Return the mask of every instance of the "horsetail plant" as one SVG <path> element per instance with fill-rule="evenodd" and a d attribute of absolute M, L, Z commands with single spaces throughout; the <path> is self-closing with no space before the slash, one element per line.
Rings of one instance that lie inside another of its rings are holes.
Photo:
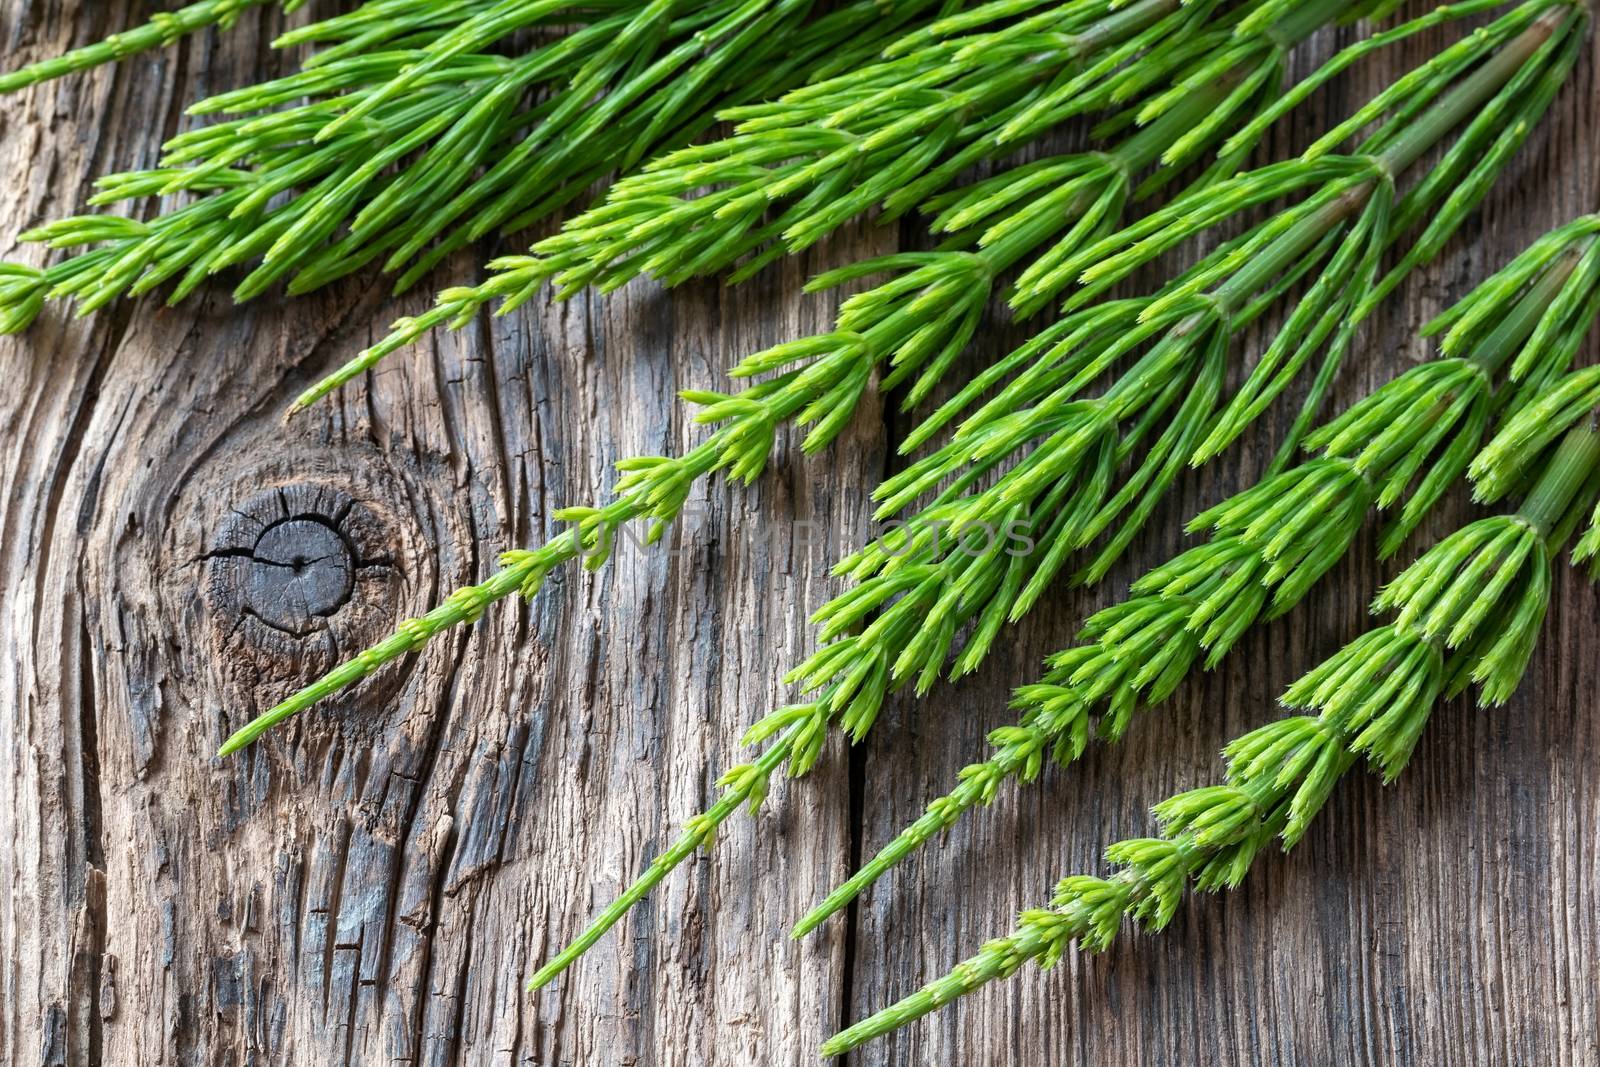
<path fill-rule="evenodd" d="M 185 36 L 213 26 L 230 29 L 244 10 L 276 2 L 287 14 L 300 6 L 305 0 L 201 0 L 174 11 L 154 14 L 146 23 L 128 30 L 112 34 L 102 40 L 0 75 L 0 93 L 7 93 L 77 72 L 120 60 L 142 52 L 172 45 Z"/>
<path fill-rule="evenodd" d="M 554 277 L 562 299 L 593 285 L 606 292 L 647 271 L 670 283 L 729 270 L 737 282 L 784 253 L 800 250 L 881 201 L 888 219 L 916 205 L 939 207 L 941 190 L 999 147 L 981 135 L 1002 103 L 1025 95 L 1037 78 L 1004 79 L 1007 93 L 993 97 L 913 85 L 882 72 L 886 65 L 908 79 L 912 69 L 950 70 L 955 53 L 982 56 L 966 79 L 992 69 L 1002 44 L 1019 36 L 1043 51 L 1040 63 L 1067 80 L 1052 111 L 1059 120 L 1144 86 L 1124 78 L 1128 66 L 1167 74 L 1174 89 L 1195 80 L 1183 96 L 1152 93 L 1139 115 L 1153 126 L 1109 154 L 1086 153 L 1045 161 L 994 184 L 991 200 L 971 199 L 938 214 L 936 233 L 977 227 L 987 213 L 1009 206 L 1010 240 L 1001 242 L 1002 226 L 989 218 L 986 232 L 957 235 L 937 254 L 879 259 L 813 280 L 810 291 L 886 269 L 905 269 L 913 275 L 896 288 L 912 294 L 947 276 L 970 286 L 968 306 L 981 309 L 993 277 L 1053 231 L 1071 231 L 1057 247 L 1074 248 L 1109 228 L 1131 193 L 1130 179 L 1159 157 L 1170 175 L 1264 106 L 1287 48 L 1352 5 L 1346 0 L 1315 0 L 1269 39 L 1263 32 L 1236 48 L 1235 66 L 1213 71 L 1198 47 L 1230 44 L 1238 17 L 1212 17 L 1214 0 L 1184 7 L 1172 0 L 1142 0 L 1125 8 L 1111 0 L 999 0 L 941 20 L 893 41 L 888 51 L 904 58 L 849 71 L 754 108 L 764 117 L 756 129 L 749 108 L 723 110 L 722 118 L 745 120 L 733 136 L 668 154 L 646 165 L 635 183 L 620 179 L 605 201 L 568 222 L 561 233 L 535 244 L 530 254 L 496 259 L 484 283 L 445 289 L 429 311 L 397 321 L 388 335 L 297 397 L 291 412 L 308 406 L 435 328 L 464 326 L 484 306 L 498 301 L 500 314 L 522 305 Z M 968 149 L 944 157 L 948 144 L 929 130 L 929 123 L 970 127 Z M 1015 298 L 1037 309 L 1051 294 L 1024 277 Z M 723 191 L 686 200 L 686 182 L 715 185 L 739 180 Z M 1032 195 L 1041 215 L 1025 218 L 1015 199 Z M 1083 221 L 1082 228 L 1054 224 L 1054 212 Z M 892 144 L 868 150 L 870 138 L 892 133 Z M 976 257 L 964 249 L 975 242 L 988 248 Z M 1048 271 L 1049 256 L 1029 270 Z"/>
<path fill-rule="evenodd" d="M 1051 384 L 1036 406 L 1004 418 L 985 407 L 981 435 L 963 434 L 932 458 L 953 467 L 951 485 L 898 536 L 889 533 L 834 568 L 858 582 L 816 612 L 821 648 L 785 677 L 805 694 L 801 701 L 774 711 L 750 729 L 746 744 L 772 743 L 758 758 L 721 775 L 722 795 L 576 938 L 535 973 L 531 985 L 545 985 L 582 954 L 670 871 L 713 838 L 717 827 L 744 804 L 757 808 L 779 766 L 798 776 L 815 764 L 830 728 L 837 726 L 857 742 L 869 731 L 888 692 L 910 683 L 923 694 L 941 674 L 959 632 L 971 630 L 949 669 L 954 676 L 976 668 L 1005 624 L 1023 615 L 1066 560 L 1126 509 L 1133 514 L 1084 572 L 1093 579 L 1121 549 L 1216 418 L 1229 334 L 1257 316 L 1325 256 L 1330 260 L 1241 389 L 1263 405 L 1335 330 L 1313 398 L 1319 394 L 1362 313 L 1458 225 L 1560 87 L 1583 39 L 1588 13 L 1568 3 L 1537 0 L 1514 10 L 1396 83 L 1408 93 L 1385 92 L 1340 130 L 1359 129 L 1396 107 L 1354 158 L 1315 156 L 1293 167 L 1275 166 L 1218 184 L 1234 191 L 1213 203 L 1213 188 L 1182 197 L 1171 207 L 1097 246 L 1105 255 L 1132 246 L 1113 272 L 1125 273 L 1154 244 L 1174 244 L 1173 230 L 1188 234 L 1288 190 L 1325 182 L 1323 190 L 1225 245 L 1151 299 L 1111 301 L 1063 319 L 1065 337 L 1054 328 L 1020 350 L 1074 379 Z M 1394 177 L 1459 124 L 1465 128 L 1428 175 L 1390 211 Z M 1073 394 L 1162 329 L 1163 336 L 1099 400 L 1078 401 Z M 1395 217 L 1419 220 L 1431 213 L 1423 234 L 1386 279 L 1376 274 L 1378 255 L 1396 242 Z M 987 489 L 962 496 L 1001 456 L 1037 435 L 1044 443 Z M 883 483 L 890 496 L 932 487 L 927 464 L 913 464 L 909 481 Z M 1069 304 L 1110 284 L 1093 273 Z M 1142 452 L 1133 473 L 1116 489 L 1118 469 Z M 1453 175 L 1462 184 L 1446 196 L 1440 175 Z M 1235 415 L 1236 433 L 1249 419 Z"/>
<path fill-rule="evenodd" d="M 1520 411 L 1473 462 L 1480 495 L 1493 498 L 1506 485 L 1525 484 L 1529 470 L 1539 474 L 1517 511 L 1473 522 L 1441 541 L 1381 590 L 1372 611 L 1394 613 L 1393 621 L 1363 634 L 1292 684 L 1279 701 L 1286 707 L 1314 713 L 1287 717 L 1252 731 L 1226 746 L 1224 782 L 1182 792 L 1154 806 L 1157 836 L 1119 841 L 1106 850 L 1106 861 L 1117 869 L 1107 877 L 1076 875 L 1063 879 L 1048 907 L 1025 911 L 1012 935 L 988 942 L 977 954 L 905 999 L 825 1041 L 823 1055 L 835 1056 L 907 1024 L 990 981 L 1009 976 L 1030 959 L 1052 966 L 1072 942 L 1089 951 L 1103 950 L 1116 938 L 1125 917 L 1153 932 L 1171 921 L 1187 888 L 1212 891 L 1238 886 L 1261 851 L 1276 837 L 1285 850 L 1295 846 L 1344 773 L 1362 758 L 1388 783 L 1403 769 L 1437 702 L 1477 683 L 1481 703 L 1497 706 L 1509 698 L 1524 673 L 1547 608 L 1553 559 L 1600 491 L 1600 428 L 1591 402 L 1600 398 L 1594 373 L 1583 372 L 1551 393 L 1565 398 L 1552 412 L 1538 402 Z"/>
<path fill-rule="evenodd" d="M 1056 157 L 1006 171 L 992 181 L 989 199 L 939 192 L 969 163 L 985 154 L 998 155 L 1038 132 L 1036 118 L 998 140 L 979 139 L 963 154 L 883 196 L 881 219 L 892 219 L 916 203 L 935 216 L 931 229 L 952 236 L 937 254 L 878 260 L 815 278 L 807 288 L 812 292 L 883 269 L 907 269 L 919 276 L 896 284 L 902 292 L 929 292 L 944 278 L 975 286 L 969 304 L 980 305 L 994 278 L 1032 245 L 1017 229 L 1066 234 L 1022 270 L 1008 299 L 1019 319 L 1039 311 L 1073 281 L 1061 268 L 1071 254 L 1110 229 L 1128 202 L 1148 194 L 1232 132 L 1227 151 L 1195 184 L 1201 187 L 1232 172 L 1276 117 L 1359 58 L 1421 30 L 1493 8 L 1503 0 L 1476 0 L 1444 6 L 1352 45 L 1290 89 L 1279 84 L 1287 55 L 1308 33 L 1337 18 L 1354 18 L 1367 6 L 1338 0 L 1319 0 L 1301 5 L 1274 5 L 1286 15 L 1280 23 L 1250 21 L 1259 3 L 1200 28 L 1187 20 L 1180 25 L 1187 48 L 1166 58 L 1168 72 L 1139 59 L 1140 78 L 1101 85 L 1096 94 L 1056 100 L 1049 112 L 1053 121 L 1143 91 L 1144 99 L 1128 105 L 1124 116 L 1148 127 L 1113 150 Z M 502 257 L 490 263 L 491 277 L 478 285 L 447 288 L 428 311 L 396 321 L 389 334 L 295 398 L 290 414 L 309 406 L 437 327 L 462 328 L 485 306 L 499 301 L 498 314 L 516 309 L 554 278 L 564 299 L 592 284 L 608 291 L 646 269 L 671 282 L 728 269 L 745 256 L 732 278 L 747 276 L 782 252 L 803 249 L 788 236 L 802 221 L 808 234 L 843 224 L 839 199 L 808 201 L 783 209 L 778 221 L 752 232 L 750 213 L 711 212 L 704 198 L 650 202 L 629 196 L 626 181 L 608 202 L 582 213 L 557 235 L 535 245 L 530 255 Z M 815 100 L 804 110 L 782 112 L 792 101 L 769 105 L 791 118 L 785 133 L 797 152 L 816 137 L 800 133 L 862 121 L 858 99 L 829 113 Z M 907 35 L 888 50 L 897 55 L 940 33 L 969 29 L 979 17 L 995 18 L 994 4 Z M 859 160 L 845 159 L 856 185 L 851 216 L 870 208 L 859 189 L 883 178 Z M 670 238 L 682 243 L 655 248 L 648 260 L 623 252 L 640 241 Z M 743 188 L 752 211 L 755 191 L 777 188 L 752 169 Z M 905 97 L 891 85 L 873 92 L 884 108 L 905 107 Z M 1027 219 L 1013 202 L 1030 194 L 1038 217 Z M 1152 151 L 1163 167 L 1135 187 Z M 982 214 L 1012 204 L 1003 224 Z M 779 143 L 777 128 L 762 127 L 763 142 Z M 922 400 L 923 392 L 911 391 L 903 398 L 907 409 Z M 959 38 L 964 49 L 978 47 L 970 34 Z M 964 249 L 976 241 L 982 254 L 977 260 Z M 890 167 L 894 155 L 872 157 Z M 775 174 L 790 162 L 769 162 Z M 1017 238 L 991 249 L 1004 235 Z"/>
<path fill-rule="evenodd" d="M 890 217 L 912 208 L 995 150 L 999 131 L 1026 100 L 1053 113 L 1053 121 L 1107 105 L 1134 80 L 1169 68 L 1219 7 L 1215 0 L 1139 0 L 1125 5 L 1096 0 L 997 0 L 941 20 L 894 43 L 888 60 L 798 88 L 777 101 L 724 110 L 722 117 L 737 124 L 733 136 L 669 153 L 609 191 L 606 200 L 536 247 L 535 255 L 566 291 L 594 284 L 606 291 L 645 271 L 670 284 L 744 263 L 734 277 L 752 272 L 775 256 L 807 247 L 841 224 L 881 203 Z"/>
<path fill-rule="evenodd" d="M 49 300 L 71 298 L 81 315 L 172 282 L 167 301 L 175 304 L 225 268 L 252 266 L 232 293 L 237 302 L 250 299 L 283 280 L 292 295 L 307 292 L 378 259 L 403 290 L 454 250 L 497 228 L 519 229 L 559 209 L 608 173 L 633 167 L 651 149 L 688 140 L 712 122 L 715 106 L 774 93 L 838 64 L 866 59 L 937 0 L 909 0 L 886 11 L 872 0 L 855 0 L 807 22 L 813 0 L 716 0 L 688 6 L 665 0 L 511 3 L 506 0 L 371 0 L 354 11 L 286 34 L 276 43 L 322 45 L 297 73 L 198 102 L 191 114 L 232 116 L 171 138 L 158 167 L 100 178 L 97 206 L 178 195 L 180 199 L 148 221 L 108 214 L 67 217 L 28 230 L 22 239 L 81 251 L 43 269 L 6 264 L 10 283 L 0 312 L 8 329 L 23 329 Z M 534 47 L 513 56 L 489 53 L 519 31 L 541 35 Z"/>
<path fill-rule="evenodd" d="M 507 257 L 499 266 L 516 277 L 490 281 L 490 296 L 521 293 L 551 277 L 564 294 L 592 285 L 607 292 L 644 273 L 670 285 L 716 272 L 745 278 L 780 255 L 808 248 L 846 221 L 877 209 L 880 221 L 894 220 L 922 203 L 969 167 L 1016 150 L 1067 118 L 1104 110 L 1121 110 L 1103 128 L 1150 124 L 1199 93 L 1214 104 L 1164 151 L 1164 163 L 1186 163 L 1279 95 L 1288 52 L 1315 29 L 1337 20 L 1353 20 L 1384 6 L 1368 0 L 1307 0 L 1268 4 L 1258 0 L 1230 10 L 1206 0 L 1144 0 L 1099 10 L 1078 0 L 997 0 L 940 20 L 895 42 L 884 62 L 799 88 L 776 101 L 726 109 L 721 116 L 737 124 L 731 137 L 667 154 L 611 188 L 605 200 L 567 223 L 562 232 L 535 245 L 532 257 Z M 1215 167 L 1222 174 L 1235 168 L 1267 126 L 1258 118 L 1237 134 Z M 1060 287 L 1031 288 L 1025 276 L 1012 300 L 1019 309 L 1038 310 Z M 1493 4 L 1471 3 L 1445 6 L 1398 31 L 1399 35 Z M 1366 48 L 1355 48 L 1307 83 L 1318 83 L 1371 48 L 1393 39 L 1380 33 Z M 1139 191 L 1144 193 L 1170 176 L 1157 175 Z"/>
<path fill-rule="evenodd" d="M 1566 370 L 1600 309 L 1600 216 L 1587 216 L 1552 231 L 1423 330 L 1433 334 L 1449 328 L 1440 358 L 1411 368 L 1311 435 L 1306 443 L 1321 454 L 1237 494 L 1190 521 L 1189 529 L 1210 537 L 1132 583 L 1131 597 L 1088 618 L 1076 645 L 1052 656 L 1044 679 L 1017 689 L 1013 705 L 1024 713 L 1018 723 L 991 732 L 992 757 L 962 769 L 957 787 L 928 805 L 926 811 L 796 925 L 795 937 L 813 930 L 918 847 L 953 826 L 967 810 L 991 802 L 1004 782 L 1036 780 L 1047 756 L 1064 765 L 1081 757 L 1092 735 L 1112 744 L 1121 738 L 1135 711 L 1162 703 L 1200 663 L 1213 668 L 1254 622 L 1283 614 L 1299 602 L 1324 572 L 1347 553 L 1368 509 L 1398 512 L 1382 534 L 1380 554 L 1391 556 L 1465 469 L 1480 445 L 1493 409 L 1528 396 L 1516 388 L 1496 392 L 1493 382 L 1508 362 L 1511 383 L 1547 382 Z"/>
<path fill-rule="evenodd" d="M 591 570 L 604 564 L 618 532 L 629 522 L 648 520 L 647 543 L 656 541 L 679 512 L 695 482 L 723 467 L 748 483 L 763 470 L 781 425 L 793 421 L 811 427 L 802 447 L 818 451 L 843 430 L 878 366 L 891 366 L 886 387 L 917 374 L 909 395 L 920 398 L 936 383 L 969 337 L 998 274 L 1030 249 L 1055 236 L 1056 241 L 1038 262 L 1071 250 L 1107 228 L 1140 170 L 1162 158 L 1220 96 L 1215 88 L 1199 91 L 1109 152 L 1039 160 L 938 199 L 936 227 L 958 231 L 971 246 L 873 259 L 814 278 L 810 288 L 825 288 L 878 271 L 898 271 L 889 280 L 843 303 L 833 331 L 776 346 L 747 357 L 732 373 L 738 378 L 779 371 L 735 396 L 688 390 L 686 399 L 706 405 L 697 420 L 719 426 L 707 440 L 679 457 L 642 457 L 624 461 L 615 500 L 606 506 L 563 508 L 554 518 L 574 524 L 539 548 L 506 553 L 502 569 L 484 584 L 461 590 L 422 618 L 406 622 L 394 635 L 252 721 L 225 742 L 222 753 L 235 752 L 275 725 L 417 647 L 445 628 L 476 620 L 488 604 L 517 591 L 533 597 L 552 568 L 580 558 Z M 1388 32 L 1388 41 L 1433 23 L 1438 13 Z M 326 391 L 325 382 L 301 397 L 303 404 Z"/>

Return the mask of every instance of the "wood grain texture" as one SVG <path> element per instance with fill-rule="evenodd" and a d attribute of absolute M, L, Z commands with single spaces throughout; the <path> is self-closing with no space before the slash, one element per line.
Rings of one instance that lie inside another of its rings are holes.
<path fill-rule="evenodd" d="M 234 309 L 222 284 L 169 311 L 147 300 L 77 321 L 53 312 L 0 347 L 0 1062 L 19 1064 L 803 1064 L 824 1036 L 963 958 L 1115 838 L 1144 828 L 1146 804 L 1213 775 L 1221 742 L 1267 717 L 1283 684 L 1362 627 L 1365 603 L 1383 576 L 1370 539 L 1298 611 L 1248 637 L 1224 665 L 1136 723 L 1125 742 L 1003 798 L 882 881 L 843 921 L 796 945 L 787 926 L 981 752 L 984 731 L 1007 720 L 1006 695 L 1091 612 L 1179 545 L 1178 520 L 1253 478 L 1285 416 L 1182 485 L 1102 589 L 1060 592 L 1003 642 L 984 671 L 921 702 L 893 699 L 869 742 L 851 754 L 836 742 L 811 778 L 778 787 L 758 822 L 741 819 L 545 994 L 521 992 L 531 962 L 571 936 L 706 802 L 744 727 L 786 695 L 777 678 L 813 644 L 804 614 L 829 592 L 828 560 L 867 532 L 865 493 L 889 468 L 901 417 L 868 413 L 823 457 L 785 449 L 754 489 L 704 486 L 670 553 L 626 548 L 598 575 L 560 575 L 530 607 L 505 606 L 228 763 L 211 756 L 223 736 L 291 689 L 551 528 L 550 509 L 601 495 L 615 459 L 694 441 L 673 390 L 713 386 L 743 353 L 828 325 L 830 302 L 793 295 L 810 270 L 917 238 L 862 226 L 740 288 L 633 286 L 609 298 L 534 305 L 418 346 L 288 429 L 277 418 L 290 396 L 426 297 L 393 298 L 370 276 L 292 302 L 271 297 Z M 1600 1061 L 1600 812 L 1596 589 L 1565 569 L 1530 677 L 1505 709 L 1446 708 L 1395 786 L 1352 778 L 1293 855 L 1264 859 L 1239 892 L 1187 902 L 1170 932 L 1003 982 L 853 1057 L 859 1064 L 1590 1063 Z M 190 100 L 283 69 L 266 45 L 279 16 L 254 11 L 231 33 L 0 99 L 0 252 L 31 222 L 77 210 L 97 173 L 149 163 Z M 1428 353 L 1415 328 L 1543 230 L 1595 206 L 1599 117 L 1591 55 L 1471 225 L 1368 324 L 1333 398 L 1340 406 Z M 128 23 L 139 4 L 12 0 L 0 9 L 6 63 L 54 53 Z M 1339 111 L 1443 39 L 1434 34 L 1369 64 L 1319 97 L 1306 123 Z M 438 282 L 472 277 L 488 246 L 441 267 Z M 996 323 L 973 358 L 996 354 L 1022 335 Z M 1472 513 L 1458 493 L 1424 538 Z"/>

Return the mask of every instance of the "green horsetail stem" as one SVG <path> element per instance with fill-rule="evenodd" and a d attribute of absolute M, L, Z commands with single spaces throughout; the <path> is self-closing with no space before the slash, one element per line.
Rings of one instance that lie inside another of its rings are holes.
<path fill-rule="evenodd" d="M 470 321 L 480 307 L 499 301 L 498 314 L 505 314 L 524 303 L 557 271 L 562 260 L 539 255 L 553 245 L 575 241 L 570 231 L 591 217 L 602 217 L 615 209 L 602 203 L 568 224 L 566 233 L 539 243 L 531 256 L 508 256 L 489 264 L 495 273 L 480 285 L 452 287 L 440 293 L 434 305 L 422 314 L 398 320 L 385 337 L 297 396 L 286 414 L 287 419 L 373 368 L 383 359 L 437 328 L 459 328 Z M 1182 6 L 1175 0 L 1142 0 L 1114 10 L 1072 39 L 1071 47 L 1078 54 L 1088 54 L 1138 33 Z M 1117 163 L 1136 173 L 1153 161 L 1141 146 L 1157 145 L 1156 158 L 1187 128 L 1169 121 L 1151 124 L 1163 127 L 1137 133 L 1118 153 Z M 739 234 L 737 227 L 711 244 L 718 256 L 697 263 L 695 274 L 711 274 L 729 265 L 732 255 L 725 250 Z M 834 201 L 823 207 L 833 227 L 859 212 L 838 213 Z M 850 176 L 854 190 L 874 184 L 871 171 Z M 568 254 L 583 259 L 600 241 L 589 241 Z M 1183 107 L 1191 127 L 1205 117 L 1205 112 Z M 582 285 L 568 285 L 557 294 L 564 299 L 583 289 Z M 995 261 L 1007 267 L 1011 261 L 994 249 Z M 1343 0 L 1317 0 L 1313 7 L 1337 3 L 1343 7 Z M 996 5 L 982 5 L 966 15 L 976 15 Z M 653 218 L 636 229 L 659 227 Z M 705 223 L 710 227 L 723 226 L 719 219 Z M 934 25 L 954 24 L 961 16 Z M 791 151 L 798 153 L 803 147 L 797 143 Z"/>
<path fill-rule="evenodd" d="M 72 50 L 60 56 L 36 62 L 0 75 L 0 93 L 6 93 L 124 58 L 149 50 L 170 45 L 187 35 L 212 26 L 230 28 L 244 10 L 278 1 L 286 12 L 292 11 L 305 0 L 201 0 L 174 11 L 156 14 L 143 25 L 111 35 L 96 43 Z"/>
<path fill-rule="evenodd" d="M 320 47 L 296 73 L 201 100 L 189 112 L 229 117 L 185 130 L 166 142 L 158 167 L 101 177 L 92 205 L 160 200 L 150 218 L 97 214 L 52 219 L 23 233 L 22 240 L 75 251 L 43 268 L 0 263 L 0 331 L 21 331 L 51 301 L 73 301 L 78 315 L 160 288 L 176 304 L 220 272 L 246 267 L 232 294 L 241 303 L 277 285 L 298 296 L 378 261 L 404 290 L 457 249 L 495 229 L 520 229 L 546 217 L 661 147 L 688 142 L 713 123 L 716 107 L 764 97 L 875 54 L 883 42 L 924 19 L 941 0 L 905 0 L 886 9 L 874 0 L 850 0 L 810 19 L 813 0 L 619 0 L 498 3 L 493 0 L 370 0 L 354 10 L 286 34 L 278 43 L 314 42 Z M 544 31 L 513 55 L 488 52 L 530 28 Z"/>
<path fill-rule="evenodd" d="M 1594 318 L 1593 298 L 1600 293 L 1594 268 L 1597 217 L 1564 226 L 1574 242 L 1558 252 L 1507 311 L 1495 278 L 1460 302 L 1463 309 L 1486 299 L 1503 313 L 1461 359 L 1461 374 L 1449 374 L 1447 355 L 1406 372 L 1311 439 L 1326 456 L 1307 460 L 1296 470 L 1268 477 L 1189 523 L 1190 530 L 1208 528 L 1212 519 L 1258 494 L 1273 501 L 1241 529 L 1239 519 L 1212 533 L 1209 544 L 1188 551 L 1201 567 L 1244 576 L 1244 582 L 1225 581 L 1208 595 L 1171 561 L 1133 584 L 1133 598 L 1097 613 L 1086 625 L 1083 645 L 1053 655 L 1051 679 L 1018 689 L 1013 705 L 1028 712 L 1019 723 L 991 732 L 995 755 L 961 770 L 957 787 L 930 803 L 922 814 L 794 926 L 794 938 L 811 932 L 923 844 L 949 829 L 970 809 L 991 803 L 1003 781 L 1035 781 L 1048 755 L 1063 764 L 1081 757 L 1091 736 L 1117 741 L 1134 710 L 1159 704 L 1189 674 L 1204 650 L 1206 668 L 1214 666 L 1251 623 L 1289 611 L 1351 546 L 1361 517 L 1373 505 L 1388 509 L 1406 497 L 1403 515 L 1384 536 L 1385 555 L 1392 552 L 1460 476 L 1479 443 L 1495 378 L 1517 352 L 1543 348 L 1561 370 Z M 1420 469 L 1456 425 L 1462 430 L 1425 478 Z M 1546 338 L 1549 322 L 1561 322 L 1566 336 L 1553 343 Z M 1313 559 L 1302 542 L 1322 540 Z M 1581 262 L 1586 268 L 1569 290 L 1568 284 Z M 1098 730 L 1090 730 L 1096 709 L 1102 709 Z M 1567 304 L 1590 304 L 1571 316 Z M 1106 663 L 1089 651 L 1104 648 Z M 1393 392 L 1400 406 L 1383 402 Z"/>
<path fill-rule="evenodd" d="M 1009 976 L 1031 959 L 1051 967 L 1074 941 L 1088 952 L 1105 949 L 1128 919 L 1154 932 L 1171 921 L 1188 886 L 1203 891 L 1237 888 L 1260 852 L 1276 837 L 1286 850 L 1298 842 L 1340 778 L 1363 757 L 1389 782 L 1403 769 L 1438 700 L 1476 681 L 1487 704 L 1506 700 L 1525 670 L 1548 604 L 1551 561 L 1600 487 L 1600 433 L 1592 416 L 1568 430 L 1517 512 L 1472 523 L 1436 545 L 1382 591 L 1372 610 L 1395 612 L 1396 622 L 1370 630 L 1290 686 L 1280 701 L 1286 706 L 1319 712 L 1280 720 L 1246 734 L 1226 747 L 1226 781 L 1176 794 L 1152 808 L 1160 835 L 1117 842 L 1106 850 L 1107 861 L 1120 868 L 1107 878 L 1079 875 L 1063 879 L 1049 907 L 1024 911 L 1013 934 L 990 941 L 974 956 L 896 1004 L 838 1033 L 822 1045 L 823 1056 L 837 1056 L 906 1025 L 991 981 Z"/>

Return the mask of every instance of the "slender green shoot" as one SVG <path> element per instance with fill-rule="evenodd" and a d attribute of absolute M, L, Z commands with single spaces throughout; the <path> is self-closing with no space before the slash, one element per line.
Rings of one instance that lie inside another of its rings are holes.
<path fill-rule="evenodd" d="M 155 14 L 144 24 L 109 36 L 99 42 L 72 50 L 62 55 L 35 62 L 0 75 L 0 93 L 7 93 L 154 49 L 169 46 L 187 35 L 215 26 L 222 29 L 230 29 L 244 10 L 272 2 L 278 3 L 287 12 L 292 11 L 305 0 L 200 0 L 174 11 Z"/>

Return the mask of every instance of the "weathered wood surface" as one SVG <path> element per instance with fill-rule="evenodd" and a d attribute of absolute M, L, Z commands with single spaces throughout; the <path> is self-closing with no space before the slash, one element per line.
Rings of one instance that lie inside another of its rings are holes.
<path fill-rule="evenodd" d="M 530 964 L 573 933 L 704 803 L 746 725 L 784 695 L 777 678 L 812 642 L 803 615 L 828 592 L 827 560 L 866 531 L 864 493 L 889 465 L 901 420 L 864 418 L 824 457 L 785 452 L 753 490 L 703 489 L 677 556 L 628 549 L 600 575 L 557 578 L 530 608 L 509 605 L 229 763 L 211 757 L 221 737 L 294 686 L 492 567 L 494 554 L 548 530 L 550 508 L 600 495 L 616 457 L 679 447 L 697 434 L 670 397 L 677 386 L 713 386 L 743 352 L 826 325 L 829 301 L 792 296 L 807 270 L 895 244 L 897 234 L 860 228 L 740 289 L 633 287 L 610 299 L 533 306 L 421 346 L 286 430 L 277 415 L 292 394 L 424 297 L 394 300 L 370 277 L 292 303 L 269 298 L 235 310 L 222 284 L 173 311 L 147 301 L 76 322 L 50 312 L 24 337 L 0 342 L 0 951 L 0 1062 L 16 1064 L 784 1064 L 810 1062 L 820 1038 L 962 958 L 1114 838 L 1145 827 L 1144 805 L 1213 774 L 1221 742 L 1267 716 L 1282 685 L 1357 631 L 1380 576 L 1370 541 L 1296 613 L 1248 638 L 1222 668 L 1135 725 L 1126 741 L 997 804 L 886 879 L 843 921 L 798 946 L 784 936 L 791 920 L 942 788 L 1006 717 L 1006 693 L 1133 575 L 1178 546 L 1177 520 L 1249 479 L 1268 455 L 1265 433 L 1188 479 L 1104 590 L 1062 593 L 1004 642 L 985 671 L 922 702 L 894 699 L 870 742 L 852 755 L 836 744 L 810 780 L 778 787 L 758 823 L 740 820 L 548 992 L 521 992 Z M 1351 780 L 1293 856 L 1266 858 L 1238 893 L 1188 902 L 1171 930 L 1044 973 L 1032 968 L 854 1057 L 860 1064 L 1593 1063 L 1600 1059 L 1600 872 L 1595 587 L 1563 570 L 1543 646 L 1518 697 L 1492 713 L 1457 704 L 1442 711 L 1398 784 Z M 264 44 L 276 17 L 251 14 L 233 34 L 0 100 L 0 251 L 29 223 L 78 209 L 96 173 L 150 162 L 191 99 L 281 68 Z M 1368 325 L 1338 388 L 1339 405 L 1426 353 L 1414 328 L 1542 230 L 1594 206 L 1599 117 L 1591 56 L 1474 223 Z M 0 12 L 5 60 L 52 53 L 126 23 L 133 5 L 11 0 Z M 1336 111 L 1440 39 L 1434 35 L 1363 69 L 1316 105 Z M 1019 334 L 996 326 L 978 347 L 992 354 Z M 468 278 L 478 256 L 461 256 L 440 274 Z M 1431 529 L 1471 513 L 1458 495 Z"/>

